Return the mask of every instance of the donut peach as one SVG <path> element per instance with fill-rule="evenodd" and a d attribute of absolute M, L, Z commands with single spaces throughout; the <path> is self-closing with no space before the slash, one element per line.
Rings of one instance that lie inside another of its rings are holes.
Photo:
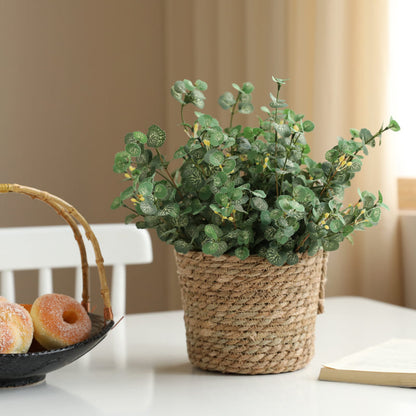
<path fill-rule="evenodd" d="M 11 353 L 26 353 L 29 349 L 32 342 L 34 329 L 31 317 L 27 310 L 20 305 L 2 300 L 0 302 L 0 354 Z"/>
<path fill-rule="evenodd" d="M 44 348 L 49 349 L 62 348 L 82 341 L 88 338 L 91 331 L 91 321 L 87 313 L 80 303 L 71 297 L 61 294 L 45 294 L 36 299 L 32 306 L 30 314 L 32 318 L 34 327 L 34 337 Z"/>

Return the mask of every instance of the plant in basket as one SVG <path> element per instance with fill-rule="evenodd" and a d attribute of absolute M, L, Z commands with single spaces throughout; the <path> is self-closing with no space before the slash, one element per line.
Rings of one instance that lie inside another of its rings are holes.
<path fill-rule="evenodd" d="M 256 373 L 288 371 L 303 367 L 313 353 L 314 314 L 319 303 L 319 292 L 322 288 L 328 251 L 337 250 L 344 239 L 350 239 L 355 230 L 364 230 L 377 224 L 384 206 L 381 192 L 375 195 L 367 191 L 358 192 L 357 201 L 346 206 L 343 202 L 344 191 L 359 170 L 370 148 L 381 142 L 381 134 L 388 130 L 397 131 L 401 128 L 393 119 L 373 133 L 366 128 L 350 130 L 350 139 L 338 138 L 337 144 L 326 152 L 324 161 L 313 161 L 305 135 L 314 129 L 314 124 L 288 107 L 279 94 L 286 80 L 273 77 L 275 91 L 270 94 L 270 105 L 260 107 L 264 114 L 253 127 L 235 124 L 235 113 L 250 114 L 253 110 L 251 99 L 254 87 L 249 81 L 241 85 L 233 84 L 235 93 L 226 92 L 218 100 L 221 107 L 230 113 L 229 123 L 224 127 L 211 115 L 203 113 L 207 84 L 199 80 L 194 83 L 188 80 L 174 82 L 170 92 L 180 105 L 180 118 L 185 140 L 172 157 L 180 160 L 180 167 L 173 170 L 170 161 L 159 151 L 166 139 L 166 133 L 156 125 L 149 126 L 147 133 L 137 131 L 125 135 L 125 149 L 115 155 L 114 172 L 123 174 L 128 186 L 113 202 L 112 208 L 125 207 L 131 211 L 125 222 L 136 221 L 137 228 L 155 228 L 159 238 L 175 247 L 188 337 L 188 352 L 193 363 L 203 368 L 227 372 Z M 306 311 L 306 317 L 296 341 L 288 342 L 285 334 L 294 333 L 294 325 Z M 224 312 L 228 307 L 250 316 L 246 322 L 228 317 Z M 184 107 L 194 105 L 197 109 L 194 120 L 185 120 Z M 198 292 L 200 299 L 196 302 L 188 297 Z M 185 306 L 193 304 L 193 310 L 188 313 Z M 266 364 L 259 356 L 268 356 Z M 254 317 L 255 309 L 263 311 Z M 242 338 L 235 342 L 237 332 Z M 257 305 L 249 311 L 251 303 Z"/>

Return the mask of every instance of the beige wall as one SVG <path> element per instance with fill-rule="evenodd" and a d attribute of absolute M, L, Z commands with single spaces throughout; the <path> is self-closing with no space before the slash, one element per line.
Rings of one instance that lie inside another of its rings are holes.
<path fill-rule="evenodd" d="M 252 81 L 256 87 L 253 101 L 256 107 L 267 101 L 273 75 L 291 79 L 284 94 L 291 107 L 315 122 L 317 128 L 310 138 L 314 157 L 323 157 L 324 151 L 334 145 L 339 134 L 347 137 L 349 127 L 377 129 L 389 116 L 385 110 L 387 55 L 386 46 L 387 0 L 147 0 L 0 0 L 0 182 L 14 182 L 41 188 L 62 197 L 77 207 L 90 223 L 122 221 L 126 212 L 110 210 L 111 201 L 122 189 L 121 178 L 112 172 L 113 154 L 123 147 L 123 137 L 127 132 L 146 129 L 155 122 L 168 131 L 166 150 L 170 155 L 183 138 L 178 117 L 178 105 L 169 95 L 170 85 L 177 79 L 203 79 L 209 83 L 207 112 L 213 112 L 222 121 L 226 116 L 216 104 L 217 97 L 235 82 Z M 398 267 L 395 178 L 387 146 L 383 144 L 383 151 L 375 150 L 366 171 L 359 176 L 350 195 L 355 203 L 356 187 L 374 192 L 382 188 L 391 210 L 377 229 L 358 236 L 353 247 L 346 244 L 330 257 L 328 295 L 358 294 L 398 303 L 402 297 Z M 128 312 L 159 310 L 180 307 L 172 249 L 159 242 L 152 232 L 155 255 L 154 264 L 133 269 L 128 279 Z M 19 196 L 0 197 L 0 226 L 16 226 L 60 223 L 59 219 L 45 207 Z M 34 287 L 28 277 L 22 277 L 20 283 L 22 296 L 30 297 Z M 68 279 L 58 278 L 58 287 L 65 291 Z"/>
<path fill-rule="evenodd" d="M 154 122 L 164 124 L 165 112 L 163 102 L 165 95 L 164 64 L 164 18 L 162 2 L 158 1 L 47 0 L 0 0 L 0 182 L 18 183 L 39 188 L 59 196 L 71 203 L 85 216 L 90 223 L 124 221 L 125 211 L 110 211 L 111 200 L 122 190 L 120 178 L 112 172 L 113 154 L 123 147 L 123 137 L 127 132 L 146 127 Z M 165 254 L 155 240 L 155 265 L 132 268 L 128 281 L 129 292 L 128 311 L 161 310 L 167 306 L 167 292 L 164 282 L 165 263 L 161 260 Z M 60 224 L 61 219 L 41 203 L 19 195 L 3 195 L 0 199 L 0 226 L 14 226 Z M 26 274 L 19 278 L 19 298 L 23 303 L 31 300 L 33 285 Z M 66 290 L 65 274 L 56 281 L 58 290 Z"/>

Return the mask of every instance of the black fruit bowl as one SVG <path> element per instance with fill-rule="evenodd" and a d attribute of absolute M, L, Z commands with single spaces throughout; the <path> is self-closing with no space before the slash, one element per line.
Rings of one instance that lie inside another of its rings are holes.
<path fill-rule="evenodd" d="M 90 314 L 92 325 L 91 336 L 86 340 L 76 344 L 64 348 L 47 351 L 34 352 L 30 352 L 23 354 L 0 354 L 0 387 L 17 387 L 37 383 L 45 379 L 47 373 L 59 369 L 76 360 L 88 352 L 104 339 L 108 332 L 114 326 L 114 321 L 109 321 L 105 323 L 103 317 L 94 314 Z"/>

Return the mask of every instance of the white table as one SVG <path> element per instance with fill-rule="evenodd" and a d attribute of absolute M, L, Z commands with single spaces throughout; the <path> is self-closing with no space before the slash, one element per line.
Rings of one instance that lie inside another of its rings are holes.
<path fill-rule="evenodd" d="M 0 389 L 0 404 L 1 414 L 36 415 L 93 415 L 211 416 L 280 415 L 301 416 L 349 415 L 407 416 L 416 414 L 416 389 L 410 389 L 317 381 L 321 364 L 393 337 L 416 338 L 416 311 L 366 299 L 351 297 L 327 298 L 325 313 L 317 318 L 316 341 L 316 353 L 313 360 L 305 369 L 295 372 L 276 375 L 254 376 L 225 375 L 201 371 L 191 366 L 187 359 L 182 311 L 132 315 L 128 315 L 123 323 L 110 332 L 106 339 L 87 356 L 60 370 L 47 374 L 46 383 L 35 386 L 10 389 Z"/>

